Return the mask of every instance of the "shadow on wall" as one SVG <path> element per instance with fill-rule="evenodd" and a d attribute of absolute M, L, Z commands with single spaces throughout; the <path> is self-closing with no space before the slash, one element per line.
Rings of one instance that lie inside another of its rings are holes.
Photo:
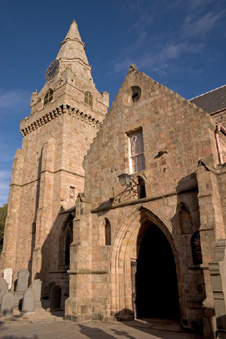
<path fill-rule="evenodd" d="M 75 214 L 75 205 L 73 207 L 67 210 L 61 207 L 50 231 L 41 249 L 41 257 L 42 259 L 40 272 L 36 272 L 35 279 L 41 279 L 43 283 L 43 297 L 45 304 L 49 304 L 51 313 L 55 314 L 55 308 L 57 307 L 59 312 L 60 311 L 64 310 L 65 301 L 69 296 L 69 276 L 67 272 L 69 270 L 70 246 L 73 239 L 73 221 Z M 53 305 L 54 310 L 52 312 L 50 300 L 51 290 L 55 285 L 61 289 L 59 294 L 59 289 L 55 289 Z"/>
<path fill-rule="evenodd" d="M 37 178 L 38 178 L 37 183 L 36 195 L 35 202 L 35 208 L 34 219 L 32 225 L 32 232 L 31 247 L 30 258 L 28 262 L 28 269 L 31 273 L 32 271 L 32 265 L 33 251 L 35 247 L 36 237 L 36 225 L 38 208 L 39 204 L 40 194 L 40 182 L 41 170 L 43 154 L 43 149 L 42 149 L 38 163 L 38 167 Z M 32 275 L 30 273 L 29 282 L 30 284 L 31 282 Z"/>
<path fill-rule="evenodd" d="M 221 316 L 216 319 L 217 327 L 218 331 L 216 333 L 216 338 L 223 338 L 225 337 L 226 321 L 226 315 L 222 315 L 224 316 Z"/>
<path fill-rule="evenodd" d="M 171 220 L 173 227 L 172 233 L 174 238 L 177 239 L 177 247 L 178 257 L 176 258 L 177 274 L 179 283 L 178 288 L 180 303 L 181 323 L 184 328 L 193 332 L 201 334 L 203 331 L 203 313 L 202 306 L 206 296 L 203 271 L 200 265 L 202 264 L 202 254 L 200 236 L 199 232 L 200 226 L 200 215 L 198 197 L 198 186 L 196 174 L 195 172 L 179 180 L 177 187 L 177 208 L 176 213 Z M 183 274 L 179 272 L 179 267 L 183 267 Z"/>

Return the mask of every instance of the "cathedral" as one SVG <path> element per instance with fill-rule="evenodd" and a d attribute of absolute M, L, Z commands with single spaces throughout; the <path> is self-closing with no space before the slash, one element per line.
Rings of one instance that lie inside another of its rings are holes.
<path fill-rule="evenodd" d="M 132 65 L 108 113 L 109 96 L 107 92 L 99 93 L 94 84 L 89 64 L 76 22 L 73 21 L 56 58 L 46 70 L 46 83 L 39 93 L 35 91 L 31 96 L 30 116 L 21 121 L 20 131 L 23 136 L 22 148 L 16 151 L 13 164 L 3 250 L 1 257 L 1 269 L 10 268 L 15 272 L 23 268 L 30 270 L 30 280 L 41 279 L 43 286 L 43 298 L 47 298 L 50 287 L 54 284 L 60 286 L 62 292 L 61 303 L 66 319 L 80 322 L 90 320 L 104 321 L 155 318 L 169 318 L 180 322 L 181 326 L 191 332 L 204 334 L 205 338 L 212 338 L 215 332 L 225 335 L 226 325 L 226 127 L 226 85 L 189 101 L 155 81 Z"/>

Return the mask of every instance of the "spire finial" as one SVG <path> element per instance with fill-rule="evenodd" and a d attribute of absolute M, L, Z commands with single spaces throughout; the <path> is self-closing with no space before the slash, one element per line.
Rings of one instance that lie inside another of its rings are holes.
<path fill-rule="evenodd" d="M 80 41 L 81 42 L 82 42 L 81 37 L 78 30 L 78 26 L 75 20 L 73 20 L 71 24 L 68 32 L 63 42 L 61 43 L 63 44 L 68 40 L 74 40 L 76 39 Z"/>
<path fill-rule="evenodd" d="M 128 74 L 135 71 L 139 71 L 138 70 L 135 64 L 131 64 L 129 70 L 128 69 Z"/>
<path fill-rule="evenodd" d="M 90 78 L 91 67 L 88 62 L 88 60 L 85 51 L 85 45 L 82 41 L 78 28 L 77 24 L 75 20 L 73 20 L 71 24 L 68 32 L 64 40 L 61 44 L 61 47 L 56 59 L 60 60 L 62 66 L 62 63 L 66 62 L 66 66 L 68 66 L 69 62 L 67 61 L 70 60 L 70 64 L 73 64 L 72 68 L 75 72 L 75 68 L 79 74 L 78 69 L 78 68 L 83 67 L 83 66 L 89 70 L 89 76 Z"/>

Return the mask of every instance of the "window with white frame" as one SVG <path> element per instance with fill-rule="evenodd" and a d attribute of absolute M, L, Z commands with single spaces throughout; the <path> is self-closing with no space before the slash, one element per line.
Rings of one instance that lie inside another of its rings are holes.
<path fill-rule="evenodd" d="M 134 173 L 139 171 L 144 170 L 145 166 L 144 157 L 144 152 L 143 137 L 143 133 L 141 129 L 140 130 L 133 132 L 135 133 L 128 134 L 129 141 L 130 169 L 131 173 Z"/>

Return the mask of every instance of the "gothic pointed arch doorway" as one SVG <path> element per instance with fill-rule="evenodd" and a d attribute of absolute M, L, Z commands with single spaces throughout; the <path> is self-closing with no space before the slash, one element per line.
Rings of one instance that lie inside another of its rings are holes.
<path fill-rule="evenodd" d="M 152 317 L 161 318 L 179 319 L 179 304 L 176 268 L 174 256 L 171 246 L 166 236 L 158 226 L 149 220 L 147 220 L 141 227 L 137 239 L 137 258 L 136 287 L 136 314 L 137 318 L 148 318 Z"/>

